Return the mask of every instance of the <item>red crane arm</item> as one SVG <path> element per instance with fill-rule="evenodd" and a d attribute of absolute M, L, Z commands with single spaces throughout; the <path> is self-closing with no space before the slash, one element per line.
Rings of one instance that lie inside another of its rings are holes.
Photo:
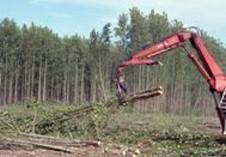
<path fill-rule="evenodd" d="M 189 31 L 184 29 L 184 30 L 169 36 L 162 40 L 161 42 L 148 46 L 132 55 L 130 58 L 124 61 L 120 64 L 117 67 L 115 80 L 119 95 L 127 92 L 126 86 L 123 79 L 121 78 L 124 69 L 129 66 L 140 65 L 149 65 L 160 64 L 160 62 L 151 60 L 156 56 L 163 54 L 173 49 L 181 47 L 185 49 L 188 53 L 188 56 L 208 83 L 210 90 L 213 94 L 215 99 L 216 104 L 216 108 L 221 125 L 222 129 L 222 133 L 226 134 L 225 128 L 226 108 L 226 77 L 223 71 L 214 58 L 211 53 L 206 46 L 204 41 L 201 36 L 196 33 Z M 190 42 L 192 46 L 196 51 L 198 55 L 198 58 L 194 55 L 186 50 L 185 45 L 188 42 Z"/>
<path fill-rule="evenodd" d="M 198 34 L 188 31 L 181 31 L 165 38 L 165 39 L 160 42 L 153 45 L 148 46 L 132 55 L 130 58 L 124 61 L 120 64 L 118 65 L 116 73 L 116 79 L 121 77 L 119 76 L 121 76 L 124 69 L 129 66 L 140 65 L 150 65 L 157 64 L 161 63 L 153 60 L 151 59 L 154 58 L 154 57 L 170 51 L 170 50 L 175 49 L 179 47 L 184 47 L 186 42 L 189 41 L 198 54 L 199 58 L 199 59 L 195 57 L 192 53 L 188 53 L 188 56 L 192 61 L 198 69 L 202 75 L 207 81 L 209 85 L 210 88 L 216 91 L 221 92 L 225 89 L 226 85 L 226 78 L 223 71 L 217 63 L 213 56 L 212 56 L 210 51 L 207 48 L 203 40 Z"/>

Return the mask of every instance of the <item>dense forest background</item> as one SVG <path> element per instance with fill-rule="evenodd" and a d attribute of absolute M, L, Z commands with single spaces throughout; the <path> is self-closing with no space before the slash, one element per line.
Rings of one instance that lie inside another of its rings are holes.
<path fill-rule="evenodd" d="M 160 40 L 167 35 L 176 31 L 183 27 L 183 23 L 177 20 L 170 21 L 165 13 L 157 13 L 152 9 L 149 14 L 144 14 L 137 8 L 131 8 L 128 13 L 119 16 L 117 26 L 113 28 L 109 22 L 103 26 L 102 32 L 97 32 L 94 28 L 90 33 L 90 38 L 81 37 L 77 34 L 70 36 L 61 37 L 57 34 L 47 27 L 38 26 L 33 23 L 29 25 L 18 26 L 13 20 L 6 18 L 1 20 L 0 27 L 0 104 L 14 104 L 20 102 L 31 100 L 38 101 L 71 104 L 85 104 L 106 101 L 111 97 L 115 95 L 115 87 L 112 79 L 114 75 L 116 65 L 121 61 L 145 45 L 156 42 Z M 141 89 L 153 88 L 162 85 L 165 92 L 163 96 L 133 105 L 133 110 L 145 111 L 180 112 L 197 111 L 205 114 L 214 112 L 214 106 L 212 97 L 208 90 L 207 84 L 181 49 L 176 50 L 157 58 L 165 64 L 161 67 L 156 67 L 146 66 L 129 68 L 126 72 L 125 76 L 128 83 L 130 92 Z M 203 36 L 209 48 L 222 66 L 226 68 L 226 59 L 225 48 L 222 43 L 202 31 Z"/>

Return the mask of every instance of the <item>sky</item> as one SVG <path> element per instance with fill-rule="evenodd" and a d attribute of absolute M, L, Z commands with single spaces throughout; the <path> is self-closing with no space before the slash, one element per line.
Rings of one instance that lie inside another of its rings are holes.
<path fill-rule="evenodd" d="M 24 24 L 29 24 L 33 21 L 36 25 L 47 26 L 60 35 L 68 35 L 79 34 L 88 37 L 91 30 L 94 28 L 100 32 L 104 24 L 110 21 L 114 27 L 117 23 L 118 16 L 123 13 L 128 13 L 129 8 L 136 6 L 147 15 L 153 8 L 160 13 L 164 11 L 167 13 L 170 20 L 177 19 L 183 22 L 187 26 L 197 26 L 203 29 L 216 38 L 226 44 L 226 1 L 224 0 L 0 0 L 0 21 L 6 17 L 13 19 L 20 25 Z"/>

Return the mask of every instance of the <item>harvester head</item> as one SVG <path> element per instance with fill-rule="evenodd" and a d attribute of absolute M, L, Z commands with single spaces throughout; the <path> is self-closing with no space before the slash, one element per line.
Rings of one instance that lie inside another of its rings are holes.
<path fill-rule="evenodd" d="M 135 92 L 136 93 L 129 94 L 128 89 L 128 85 L 125 81 L 123 77 L 124 76 L 121 76 L 115 79 L 116 86 L 117 92 L 117 94 L 116 95 L 119 101 L 119 104 L 122 104 L 126 102 L 133 102 L 141 100 L 144 100 L 158 96 L 163 94 L 163 88 L 161 86 L 157 88 L 144 90 Z"/>

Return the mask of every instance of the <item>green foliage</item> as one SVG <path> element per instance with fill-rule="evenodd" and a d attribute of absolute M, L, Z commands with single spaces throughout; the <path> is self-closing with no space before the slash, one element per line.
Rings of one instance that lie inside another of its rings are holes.
<path fill-rule="evenodd" d="M 0 104 L 11 104 L 25 101 L 28 99 L 32 99 L 42 102 L 53 102 L 69 104 L 83 104 L 101 102 L 115 95 L 115 86 L 112 80 L 114 76 L 115 70 L 120 61 L 129 57 L 141 48 L 159 41 L 166 36 L 183 28 L 183 22 L 176 20 L 170 21 L 166 12 L 160 13 L 153 10 L 145 14 L 135 6 L 134 8 L 129 9 L 128 13 L 124 13 L 119 16 L 117 25 L 114 29 L 110 23 L 106 23 L 100 32 L 94 29 L 90 33 L 90 37 L 86 38 L 76 35 L 60 37 L 47 27 L 38 26 L 33 23 L 19 27 L 14 21 L 7 18 L 0 21 Z M 199 73 L 187 58 L 185 53 L 180 49 L 173 51 L 174 52 L 152 59 L 162 61 L 165 66 L 160 68 L 142 67 L 137 67 L 129 68 L 125 73 L 129 88 L 130 93 L 155 86 L 162 85 L 165 90 L 165 95 L 160 99 L 144 102 L 142 107 L 138 107 L 140 111 L 157 111 L 183 113 L 187 113 L 195 111 L 205 114 L 212 114 L 213 110 L 211 98 L 206 83 L 201 77 Z M 225 69 L 225 48 L 221 42 L 210 36 L 206 32 L 202 31 L 202 35 L 206 42 L 209 48 L 217 58 L 217 62 Z M 158 108 L 148 104 L 158 104 Z M 115 38 L 111 39 L 114 33 Z M 135 106 L 133 110 L 138 110 Z M 192 52 L 191 46 L 188 46 Z"/>
<path fill-rule="evenodd" d="M 77 138 L 88 137 L 97 139 L 101 137 L 102 130 L 106 127 L 109 119 L 108 115 L 108 111 L 103 104 L 95 104 L 91 106 L 83 107 L 72 107 L 74 106 L 68 107 L 55 106 L 50 106 L 46 104 L 35 102 L 29 102 L 13 109 L 14 108 L 0 110 L 0 127 L 1 133 L 7 133 L 12 132 L 16 133 L 25 132 L 29 133 L 31 132 L 41 134 L 48 134 L 74 138 L 77 137 Z"/>

